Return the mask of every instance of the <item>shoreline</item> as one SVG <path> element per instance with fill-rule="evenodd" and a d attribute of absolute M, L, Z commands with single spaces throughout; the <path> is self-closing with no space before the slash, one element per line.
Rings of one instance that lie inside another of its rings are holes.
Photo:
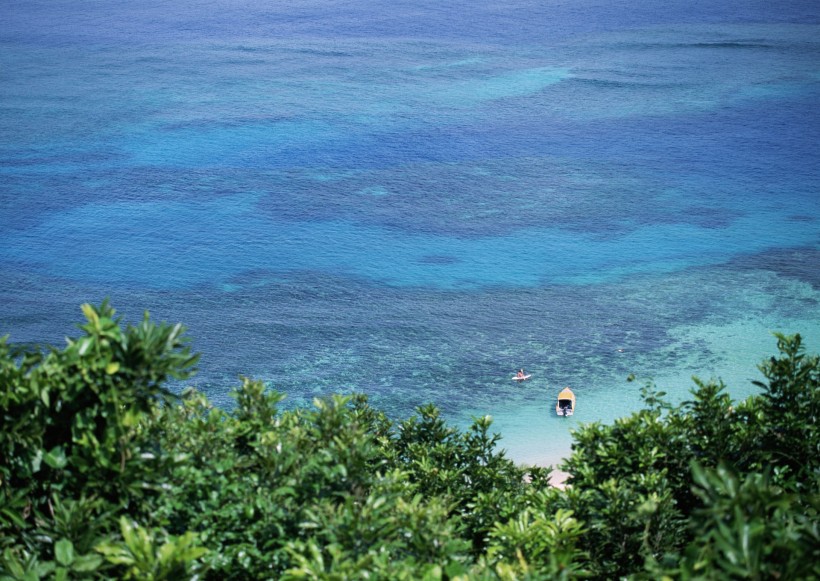
<path fill-rule="evenodd" d="M 561 490 L 565 490 L 568 485 L 566 482 L 570 475 L 569 473 L 558 469 L 553 469 L 550 474 L 549 481 L 552 486 Z"/>
<path fill-rule="evenodd" d="M 550 486 L 563 490 L 567 487 L 566 481 L 570 475 L 568 472 L 554 468 L 550 472 L 548 479 Z M 526 483 L 531 483 L 531 478 L 529 474 L 525 474 L 523 481 Z M 547 468 L 547 466 L 539 466 L 542 467 Z M 538 465 L 530 465 L 534 467 Z"/>

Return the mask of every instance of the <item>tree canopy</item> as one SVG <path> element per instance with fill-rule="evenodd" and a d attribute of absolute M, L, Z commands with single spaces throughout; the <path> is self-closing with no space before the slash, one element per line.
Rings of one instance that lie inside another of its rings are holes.
<path fill-rule="evenodd" d="M 565 491 L 549 486 L 549 468 L 517 465 L 500 449 L 489 418 L 476 418 L 466 431 L 448 426 L 434 405 L 421 406 L 410 419 L 391 419 L 361 395 L 318 398 L 311 409 L 282 410 L 282 395 L 247 377 L 234 389 L 235 409 L 221 410 L 192 388 L 173 395 L 168 383 L 191 376 L 197 361 L 180 326 L 152 322 L 147 313 L 140 324 L 124 326 L 109 304 L 85 306 L 81 335 L 61 349 L 18 346 L 3 337 L 0 349 L 0 579 L 492 579 L 820 579 L 820 438 L 818 432 L 820 361 L 805 352 L 800 336 L 776 335 L 778 354 L 761 363 L 760 394 L 735 403 L 721 382 L 695 382 L 690 400 L 673 406 L 650 383 L 643 389 L 645 408 L 610 425 L 586 424 L 575 433 L 571 455 L 560 468 L 571 474 Z"/>

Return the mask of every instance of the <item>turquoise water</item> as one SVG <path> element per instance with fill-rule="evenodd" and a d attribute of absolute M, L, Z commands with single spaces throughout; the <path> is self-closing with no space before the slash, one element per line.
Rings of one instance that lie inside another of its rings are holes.
<path fill-rule="evenodd" d="M 360 391 L 398 417 L 431 400 L 462 426 L 473 415 L 491 414 L 510 454 L 520 461 L 554 462 L 569 451 L 571 429 L 585 421 L 610 421 L 639 407 L 639 383 L 626 383 L 628 374 L 655 379 L 677 402 L 687 397 L 692 375 L 723 378 L 736 398 L 754 393 L 755 365 L 776 348 L 770 331 L 801 332 L 814 352 L 820 344 L 820 41 L 820 9 L 804 2 L 765 3 L 727 2 L 719 6 L 638 2 L 390 3 L 338 2 L 234 3 L 182 1 L 169 5 L 151 2 L 10 2 L 0 17 L 0 330 L 19 342 L 61 342 L 80 318 L 79 303 L 110 298 L 127 320 L 137 320 L 146 308 L 158 319 L 184 322 L 203 358 L 195 384 L 223 406 L 240 373 L 259 378 L 288 394 L 287 405 L 304 405 L 320 394 Z M 553 417 L 554 397 L 565 384 L 578 393 L 578 413 L 570 419 Z M 522 385 L 509 379 L 522 366 L 534 377 Z"/>

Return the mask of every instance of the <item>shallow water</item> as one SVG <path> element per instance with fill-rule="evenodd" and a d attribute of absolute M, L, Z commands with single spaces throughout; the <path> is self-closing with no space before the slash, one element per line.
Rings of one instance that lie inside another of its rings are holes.
<path fill-rule="evenodd" d="M 288 394 L 287 405 L 307 405 L 319 394 L 360 391 L 397 417 L 430 400 L 461 426 L 473 415 L 492 414 L 510 455 L 521 461 L 554 462 L 569 451 L 571 429 L 583 422 L 612 420 L 639 407 L 642 379 L 653 377 L 675 402 L 687 397 L 692 375 L 723 378 L 736 398 L 754 393 L 755 365 L 776 349 L 770 331 L 801 332 L 814 352 L 820 344 L 820 118 L 820 9 L 798 2 L 693 7 L 690 3 L 451 3 L 398 2 L 382 7 L 362 2 L 229 3 L 184 1 L 175 3 L 15 2 L 6 5 L 0 34 L 0 330 L 20 342 L 60 342 L 80 319 L 79 303 L 110 298 L 127 320 L 136 321 L 147 308 L 158 319 L 184 322 L 203 358 L 195 384 L 224 406 L 240 374 L 260 378 Z M 564 384 L 578 393 L 578 412 L 573 418 L 554 418 L 553 399 Z M 522 385 L 509 379 L 523 365 L 534 378 Z"/>

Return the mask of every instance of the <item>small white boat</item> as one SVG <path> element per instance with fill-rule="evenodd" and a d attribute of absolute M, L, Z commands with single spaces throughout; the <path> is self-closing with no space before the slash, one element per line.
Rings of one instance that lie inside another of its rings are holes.
<path fill-rule="evenodd" d="M 576 399 L 575 395 L 569 387 L 565 387 L 559 394 L 556 406 L 556 413 L 560 416 L 570 416 L 574 414 L 576 403 Z"/>

